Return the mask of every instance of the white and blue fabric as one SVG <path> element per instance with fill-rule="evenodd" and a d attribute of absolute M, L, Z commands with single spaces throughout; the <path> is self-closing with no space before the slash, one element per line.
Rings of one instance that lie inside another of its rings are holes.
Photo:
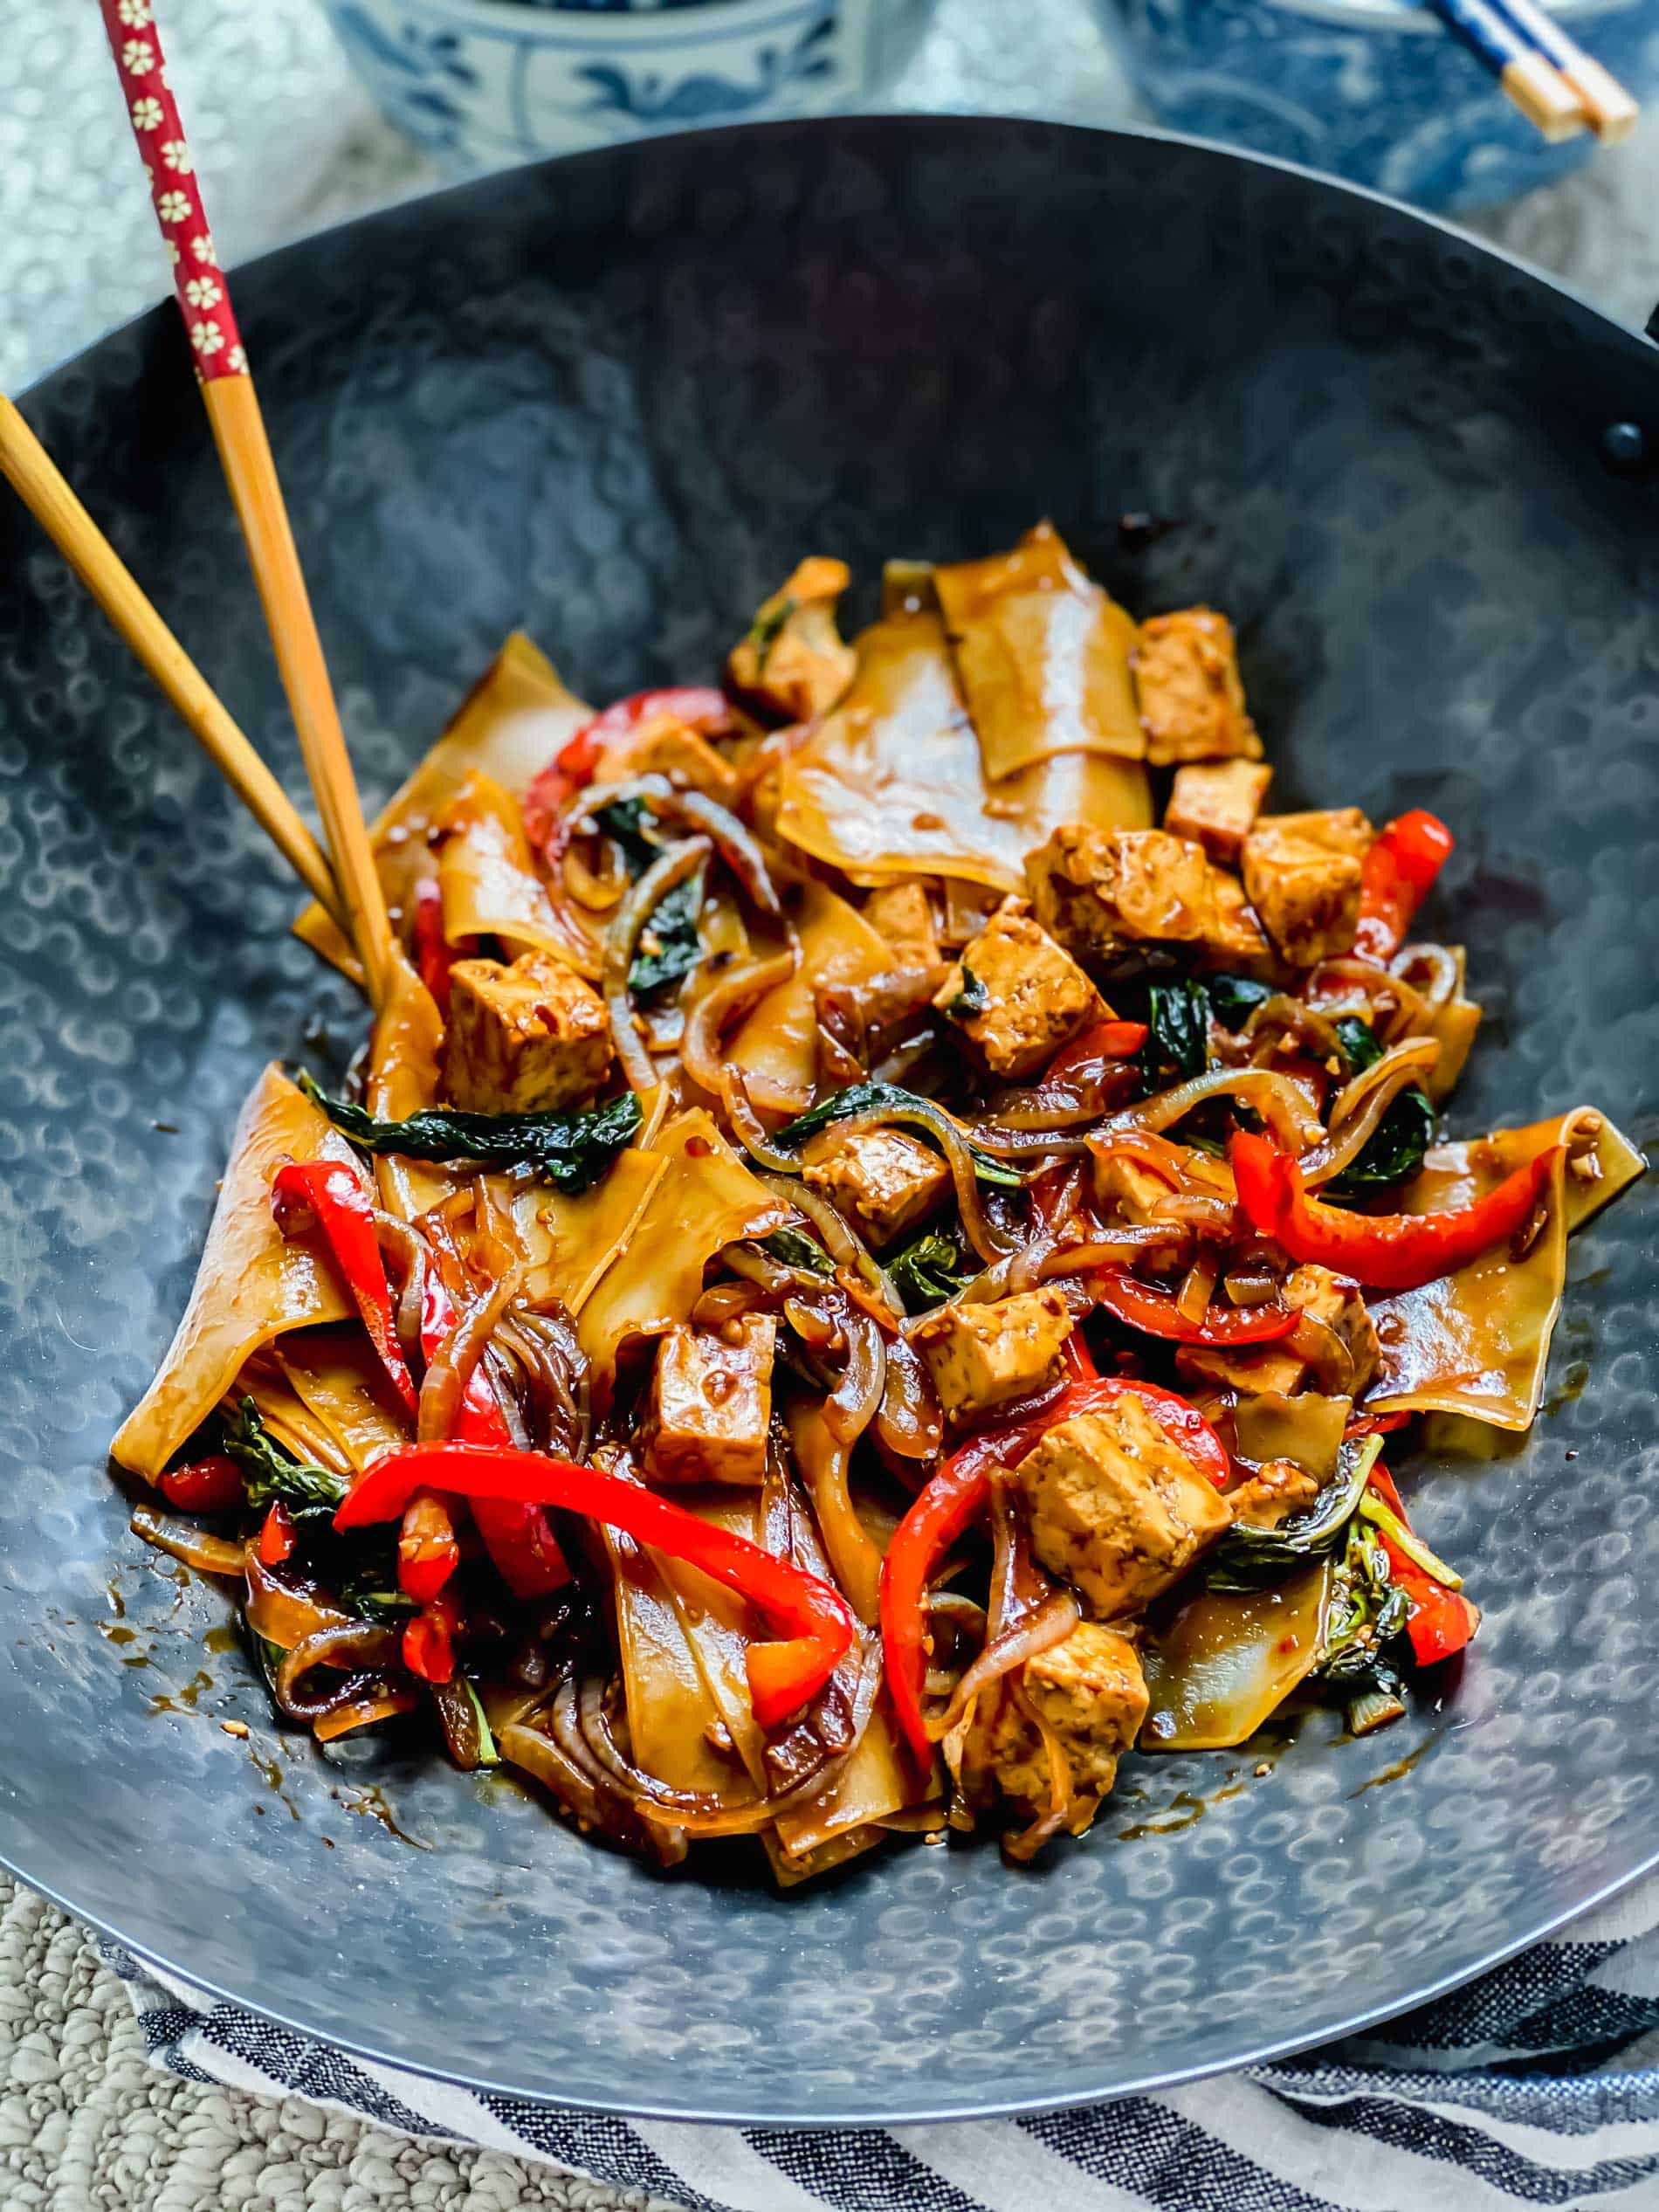
<path fill-rule="evenodd" d="M 866 2131 L 709 2128 L 561 2111 L 465 2091 L 355 2058 L 152 1974 L 114 1946 L 106 1953 L 128 1985 L 153 2061 L 188 2078 L 272 2095 L 297 2095 L 414 2135 L 459 2140 L 534 2160 L 705 2212 L 1498 2212 L 1521 2206 L 1659 2212 L 1659 1878 L 1651 1878 L 1607 1906 L 1475 1982 L 1366 2037 L 1163 2093 L 1021 2119 Z"/>

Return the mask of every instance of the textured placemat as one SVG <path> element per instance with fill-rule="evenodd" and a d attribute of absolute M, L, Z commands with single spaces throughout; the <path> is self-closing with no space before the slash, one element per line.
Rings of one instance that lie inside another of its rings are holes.
<path fill-rule="evenodd" d="M 667 2212 L 673 2209 L 636 2191 L 623 2195 L 492 2152 L 414 2140 L 291 2098 L 277 2100 L 178 2078 L 153 2065 L 126 1988 L 85 1932 L 36 1896 L 0 1877 L 0 2205 L 8 2212 L 512 2212 L 540 2206 L 557 2212 Z"/>

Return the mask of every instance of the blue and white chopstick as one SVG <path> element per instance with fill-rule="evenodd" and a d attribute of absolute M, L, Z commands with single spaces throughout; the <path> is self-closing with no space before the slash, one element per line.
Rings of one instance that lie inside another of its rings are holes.
<path fill-rule="evenodd" d="M 1495 77 L 1505 94 L 1548 141 L 1559 141 L 1573 135 L 1588 120 L 1580 95 L 1496 0 L 1429 0 L 1429 4 L 1446 26 Z"/>
<path fill-rule="evenodd" d="M 1638 103 L 1625 86 L 1601 64 L 1587 52 L 1536 0 L 1490 0 L 1495 11 L 1502 16 L 1544 56 L 1578 97 L 1591 128 L 1603 143 L 1614 143 L 1628 135 L 1639 115 Z"/>

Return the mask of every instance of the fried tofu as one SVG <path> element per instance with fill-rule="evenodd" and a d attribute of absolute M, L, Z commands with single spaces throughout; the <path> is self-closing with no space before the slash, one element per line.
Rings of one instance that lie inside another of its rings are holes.
<path fill-rule="evenodd" d="M 1351 950 L 1359 917 L 1363 858 L 1375 837 L 1372 826 L 1360 809 L 1349 808 L 1259 818 L 1244 838 L 1241 858 L 1244 891 L 1277 948 L 1291 965 L 1306 967 Z"/>
<path fill-rule="evenodd" d="M 1244 758 L 1183 766 L 1176 770 L 1164 817 L 1163 828 L 1172 835 L 1201 844 L 1212 860 L 1229 867 L 1236 865 L 1244 838 L 1257 817 L 1273 772 L 1268 766 Z"/>
<path fill-rule="evenodd" d="M 1050 1379 L 1062 1347 L 1072 1331 L 1073 1320 L 1062 1293 L 1047 1285 L 1035 1291 L 985 1304 L 948 1303 L 912 1328 L 910 1340 L 926 1362 L 947 1417 L 960 1423 L 1036 1389 Z"/>
<path fill-rule="evenodd" d="M 1190 948 L 1208 962 L 1236 968 L 1257 968 L 1270 955 L 1270 948 L 1237 881 L 1212 863 L 1201 844 L 1162 830 L 1100 830 L 1074 823 L 1059 828 L 1026 862 L 1028 889 L 1039 922 L 1080 960 L 1109 963 L 1148 943 Z"/>
<path fill-rule="evenodd" d="M 1153 766 L 1234 757 L 1259 760 L 1262 744 L 1247 710 L 1232 626 L 1224 616 L 1201 606 L 1154 618 L 1140 625 L 1132 661 L 1142 723 L 1147 737 L 1147 760 Z"/>
<path fill-rule="evenodd" d="M 924 1142 L 897 1129 L 874 1128 L 846 1134 L 832 1133 L 816 1145 L 804 1169 L 804 1182 L 830 1198 L 875 1245 L 884 1246 L 927 1217 L 951 1187 L 950 1168 L 937 1152 Z"/>
<path fill-rule="evenodd" d="M 1105 1006 L 1095 987 L 1073 958 L 1032 919 L 1023 902 L 1010 897 L 996 910 L 984 929 L 967 945 L 932 1003 L 950 1019 L 992 1073 L 1015 1081 L 1036 1072 L 1086 1022 L 1105 1017 Z"/>
<path fill-rule="evenodd" d="M 1126 1393 L 1098 1413 L 1077 1416 L 1051 1428 L 1020 1465 L 1019 1475 L 1029 1508 L 1033 1548 L 1042 1565 L 1077 1589 L 1098 1616 L 1108 1620 L 1137 1611 L 1175 1581 L 1203 1548 L 1231 1525 L 1231 1508 L 1132 1393 Z"/>
<path fill-rule="evenodd" d="M 1295 1513 L 1304 1511 L 1317 1498 L 1322 1486 L 1318 1478 L 1289 1459 L 1270 1461 L 1227 1495 L 1236 1524 L 1261 1529 L 1273 1529 Z"/>
<path fill-rule="evenodd" d="M 759 706 L 792 722 L 808 721 L 829 713 L 850 685 L 857 664 L 854 650 L 842 640 L 836 626 L 836 603 L 851 579 L 845 562 L 816 555 L 802 561 L 785 584 L 761 604 L 749 633 L 728 655 L 727 670 L 733 686 Z"/>
<path fill-rule="evenodd" d="M 486 1113 L 533 1112 L 565 1106 L 589 1098 L 609 1070 L 614 1051 L 608 1016 L 602 999 L 571 967 L 547 953 L 534 949 L 506 966 L 484 958 L 458 961 L 451 969 L 451 1005 L 444 1046 L 444 1078 L 448 1099 L 463 1110 Z"/>
<path fill-rule="evenodd" d="M 1026 864 L 1028 890 L 1038 920 L 1062 944 L 1081 958 L 1113 959 L 1130 946 L 1146 943 L 1188 943 L 1200 938 L 1209 916 L 1213 897 L 1208 858 L 1201 847 L 1160 830 L 1099 830 L 1081 823 L 1059 827 Z"/>
<path fill-rule="evenodd" d="M 1345 1386 L 1348 1395 L 1359 1395 L 1378 1370 L 1381 1355 L 1376 1332 L 1359 1285 L 1313 1263 L 1294 1268 L 1283 1286 L 1283 1300 L 1331 1328 L 1348 1348 L 1353 1371 Z M 1293 1395 L 1303 1386 L 1308 1373 L 1307 1363 L 1281 1341 L 1234 1350 L 1200 1346 L 1181 1346 L 1176 1355 L 1177 1370 L 1185 1377 L 1215 1382 L 1250 1395 Z"/>
<path fill-rule="evenodd" d="M 750 1313 L 726 1322 L 718 1333 L 677 1325 L 659 1340 L 644 1442 L 644 1462 L 651 1478 L 660 1482 L 758 1485 L 764 1476 L 770 1417 L 776 1323 L 773 1316 Z"/>
<path fill-rule="evenodd" d="M 1053 1732 L 1065 1755 L 1075 1805 L 1073 1832 L 1080 1832 L 1114 1784 L 1119 1758 L 1135 1741 L 1150 1701 L 1138 1652 L 1130 1639 L 1112 1628 L 1084 1621 L 1060 1643 L 1027 1660 L 1019 1674 L 1022 1696 Z M 1050 1761 L 1041 1733 L 1007 1684 L 998 1684 L 976 1714 L 965 1758 L 966 1768 L 992 1775 L 1004 1796 L 1029 1818 L 1047 1809 L 1050 1797 Z"/>
<path fill-rule="evenodd" d="M 1210 917 L 1198 941 L 1201 956 L 1208 966 L 1255 974 L 1272 965 L 1272 948 L 1239 882 L 1220 868 L 1211 866 L 1212 906 Z"/>
<path fill-rule="evenodd" d="M 938 932 L 927 892 L 921 883 L 912 881 L 882 886 L 871 892 L 863 907 L 863 918 L 890 948 L 894 967 L 927 968 L 936 967 L 942 958 Z"/>

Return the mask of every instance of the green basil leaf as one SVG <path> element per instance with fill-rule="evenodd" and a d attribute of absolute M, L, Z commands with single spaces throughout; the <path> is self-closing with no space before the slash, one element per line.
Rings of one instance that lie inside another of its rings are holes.
<path fill-rule="evenodd" d="M 326 1095 L 308 1075 L 300 1074 L 300 1086 L 352 1142 L 369 1153 L 428 1161 L 474 1160 L 489 1168 L 526 1168 L 557 1189 L 575 1194 L 591 1187 L 609 1168 L 615 1154 L 636 1135 L 643 1120 L 638 1099 L 631 1092 L 591 1110 L 496 1115 L 465 1113 L 448 1107 L 428 1107 L 402 1120 L 381 1120 L 351 1103 Z"/>
<path fill-rule="evenodd" d="M 952 1240 L 935 1233 L 925 1233 L 885 1262 L 888 1274 L 903 1298 L 908 1312 L 913 1314 L 927 1311 L 948 1300 L 970 1279 L 978 1268 L 968 1264 Z"/>
<path fill-rule="evenodd" d="M 914 1115 L 925 1130 L 932 1116 L 943 1113 L 936 1103 L 898 1085 L 870 1081 L 837 1091 L 786 1125 L 774 1136 L 775 1144 L 793 1151 L 837 1120 L 857 1115 L 885 1110 L 898 1120 Z M 1022 1179 L 1016 1171 L 969 1145 L 978 1181 L 1005 1188 L 1022 1188 Z"/>

